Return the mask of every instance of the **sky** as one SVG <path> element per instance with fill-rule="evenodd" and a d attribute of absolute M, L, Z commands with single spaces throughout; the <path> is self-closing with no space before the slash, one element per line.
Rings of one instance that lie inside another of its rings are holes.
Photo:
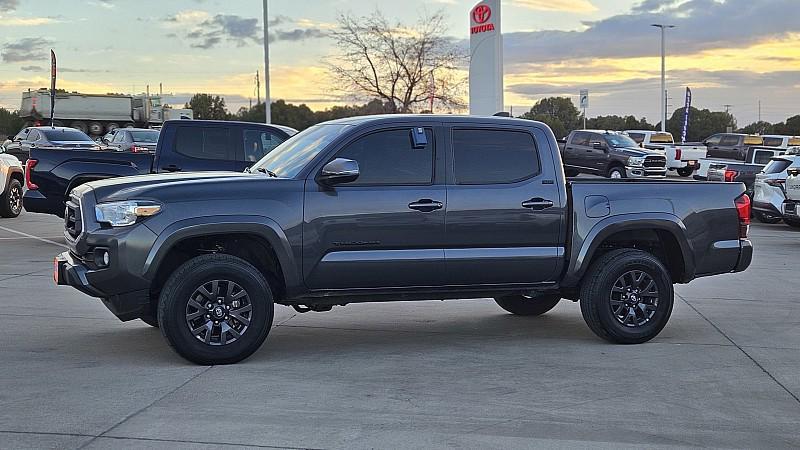
<path fill-rule="evenodd" d="M 589 117 L 610 114 L 643 116 L 655 124 L 660 110 L 660 34 L 650 23 L 669 23 L 677 26 L 667 34 L 667 71 L 671 110 L 682 105 L 686 85 L 692 87 L 694 106 L 723 111 L 726 104 L 742 126 L 759 119 L 759 100 L 762 120 L 775 122 L 800 113 L 800 0 L 503 0 L 504 68 L 505 104 L 516 116 L 529 109 L 538 99 L 553 95 L 571 96 L 577 105 L 579 89 L 590 89 Z M 263 69 L 262 0 L 0 0 L 0 106 L 18 109 L 22 91 L 48 86 L 49 49 L 54 48 L 59 58 L 59 88 L 88 93 L 142 93 L 148 85 L 156 93 L 160 82 L 169 103 L 184 103 L 195 91 L 222 95 L 233 112 L 256 97 L 255 72 Z M 426 12 L 443 11 L 448 21 L 450 38 L 461 45 L 468 45 L 469 11 L 478 0 L 269 0 L 272 98 L 321 109 L 348 101 L 333 95 L 324 62 L 335 50 L 326 35 L 342 12 L 365 16 L 377 10 L 403 23 L 413 23 Z"/>

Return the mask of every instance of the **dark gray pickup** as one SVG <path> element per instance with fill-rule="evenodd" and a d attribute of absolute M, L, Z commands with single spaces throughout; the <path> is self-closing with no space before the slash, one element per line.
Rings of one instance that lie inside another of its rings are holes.
<path fill-rule="evenodd" d="M 673 285 L 705 276 L 742 271 L 749 266 L 753 251 L 747 236 L 750 212 L 742 183 L 702 183 L 643 179 L 566 181 L 555 137 L 545 124 L 518 119 L 423 115 L 357 117 L 314 126 L 289 139 L 253 166 L 248 173 L 200 173 L 158 174 L 91 182 L 74 190 L 68 203 L 66 238 L 71 249 L 58 257 L 55 270 L 57 282 L 100 298 L 122 321 L 139 318 L 161 329 L 168 342 L 185 358 L 201 364 L 233 363 L 247 357 L 261 345 L 269 330 L 275 303 L 292 306 L 299 312 L 322 311 L 350 303 L 399 300 L 494 298 L 503 309 L 518 315 L 540 315 L 551 309 L 562 299 L 579 301 L 584 319 L 596 334 L 615 343 L 639 343 L 654 338 L 668 322 L 673 302 Z"/>

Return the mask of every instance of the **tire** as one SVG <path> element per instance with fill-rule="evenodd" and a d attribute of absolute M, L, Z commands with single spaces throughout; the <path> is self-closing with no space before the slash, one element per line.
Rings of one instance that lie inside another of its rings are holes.
<path fill-rule="evenodd" d="M 152 327 L 159 328 L 159 324 L 157 319 L 152 317 L 153 316 L 144 316 L 140 317 L 140 320 L 149 325 Z"/>
<path fill-rule="evenodd" d="M 210 254 L 196 257 L 186 262 L 173 272 L 162 289 L 158 307 L 158 321 L 162 334 L 170 345 L 179 355 L 192 362 L 203 365 L 229 364 L 238 362 L 248 357 L 261 346 L 270 330 L 274 314 L 273 294 L 269 284 L 262 273 L 246 261 L 230 255 L 220 254 Z M 234 327 L 236 334 L 224 330 L 223 324 Z M 213 323 L 214 314 L 219 318 L 218 324 Z M 190 326 L 200 331 L 193 335 Z M 218 298 L 214 304 L 209 298 Z M 225 311 L 224 306 L 232 308 Z"/>
<path fill-rule="evenodd" d="M 0 217 L 9 218 L 14 218 L 19 216 L 22 211 L 22 201 L 23 191 L 21 183 L 16 179 L 12 178 L 8 184 L 4 193 L 0 197 Z"/>
<path fill-rule="evenodd" d="M 532 297 L 521 295 L 513 295 L 495 298 L 496 303 L 503 309 L 515 315 L 528 316 L 539 316 L 551 310 L 558 304 L 561 299 L 560 295 L 554 294 L 549 294 L 536 297 Z"/>
<path fill-rule="evenodd" d="M 88 125 L 88 129 L 90 134 L 93 135 L 102 135 L 104 129 L 103 125 L 99 122 L 90 122 Z"/>
<path fill-rule="evenodd" d="M 658 335 L 670 318 L 674 301 L 673 285 L 669 273 L 662 263 L 652 254 L 638 250 L 622 249 L 609 252 L 593 262 L 582 283 L 580 294 L 580 305 L 583 318 L 591 330 L 598 336 L 612 343 L 625 344 L 636 344 L 646 342 Z M 655 295 L 637 295 L 633 298 L 624 299 L 628 291 L 625 285 L 628 281 L 633 281 L 628 285 L 640 290 L 635 294 L 641 294 L 643 290 Z M 652 288 L 646 278 L 637 285 L 635 277 L 643 272 L 653 284 Z M 648 309 L 646 303 L 656 304 Z M 646 288 L 641 289 L 641 284 L 646 284 Z M 624 319 L 616 314 L 625 315 Z M 627 306 L 629 301 L 633 306 Z"/>
<path fill-rule="evenodd" d="M 687 177 L 691 176 L 694 172 L 694 168 L 680 168 L 676 170 L 680 177 Z"/>
<path fill-rule="evenodd" d="M 626 170 L 622 167 L 616 166 L 609 169 L 607 177 L 613 179 L 622 179 L 627 178 Z"/>
<path fill-rule="evenodd" d="M 777 216 L 769 215 L 765 214 L 761 212 L 753 211 L 753 215 L 755 219 L 762 223 L 769 224 L 776 224 L 781 222 L 782 218 Z"/>
<path fill-rule="evenodd" d="M 84 133 L 88 133 L 88 126 L 85 122 L 79 121 L 75 121 L 77 122 L 72 122 L 70 125 L 71 127 L 80 131 Z"/>
<path fill-rule="evenodd" d="M 791 227 L 800 229 L 800 220 L 788 219 L 784 219 L 784 222 Z"/>

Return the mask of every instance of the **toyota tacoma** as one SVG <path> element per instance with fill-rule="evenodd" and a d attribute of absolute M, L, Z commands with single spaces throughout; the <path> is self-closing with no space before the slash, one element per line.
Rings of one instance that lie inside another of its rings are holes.
<path fill-rule="evenodd" d="M 591 179 L 566 181 L 555 136 L 544 123 L 510 118 L 394 115 L 351 118 L 316 125 L 287 140 L 244 173 L 208 173 L 156 174 L 89 182 L 73 190 L 67 205 L 65 236 L 70 249 L 55 258 L 55 281 L 99 298 L 122 321 L 138 319 L 159 327 L 167 342 L 184 358 L 199 364 L 235 363 L 256 352 L 270 331 L 275 303 L 290 306 L 300 312 L 323 311 L 350 303 L 401 300 L 492 298 L 506 311 L 523 316 L 542 315 L 563 299 L 579 302 L 583 318 L 594 333 L 612 343 L 639 344 L 656 337 L 672 315 L 673 285 L 706 276 L 741 271 L 750 265 L 753 249 L 747 237 L 751 206 L 741 183 L 692 183 L 642 179 L 612 180 Z"/>

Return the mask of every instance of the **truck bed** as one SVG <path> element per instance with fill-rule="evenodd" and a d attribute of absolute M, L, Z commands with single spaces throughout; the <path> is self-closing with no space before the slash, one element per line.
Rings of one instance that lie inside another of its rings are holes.
<path fill-rule="evenodd" d="M 598 245 L 613 232 L 614 228 L 635 220 L 636 226 L 644 233 L 660 227 L 686 237 L 686 247 L 681 250 L 694 267 L 686 267 L 686 273 L 692 277 L 731 272 L 738 260 L 740 249 L 738 245 L 739 223 L 734 201 L 746 191 L 742 183 L 691 182 L 676 180 L 625 179 L 621 180 L 585 179 L 570 179 L 566 184 L 572 210 L 568 223 L 572 238 L 568 244 L 566 253 L 569 266 L 566 271 L 565 284 L 571 283 L 570 277 L 578 276 L 583 273 L 586 255 L 591 253 L 591 245 Z M 676 247 L 682 241 L 676 238 Z M 636 238 L 628 233 L 629 238 Z"/>

